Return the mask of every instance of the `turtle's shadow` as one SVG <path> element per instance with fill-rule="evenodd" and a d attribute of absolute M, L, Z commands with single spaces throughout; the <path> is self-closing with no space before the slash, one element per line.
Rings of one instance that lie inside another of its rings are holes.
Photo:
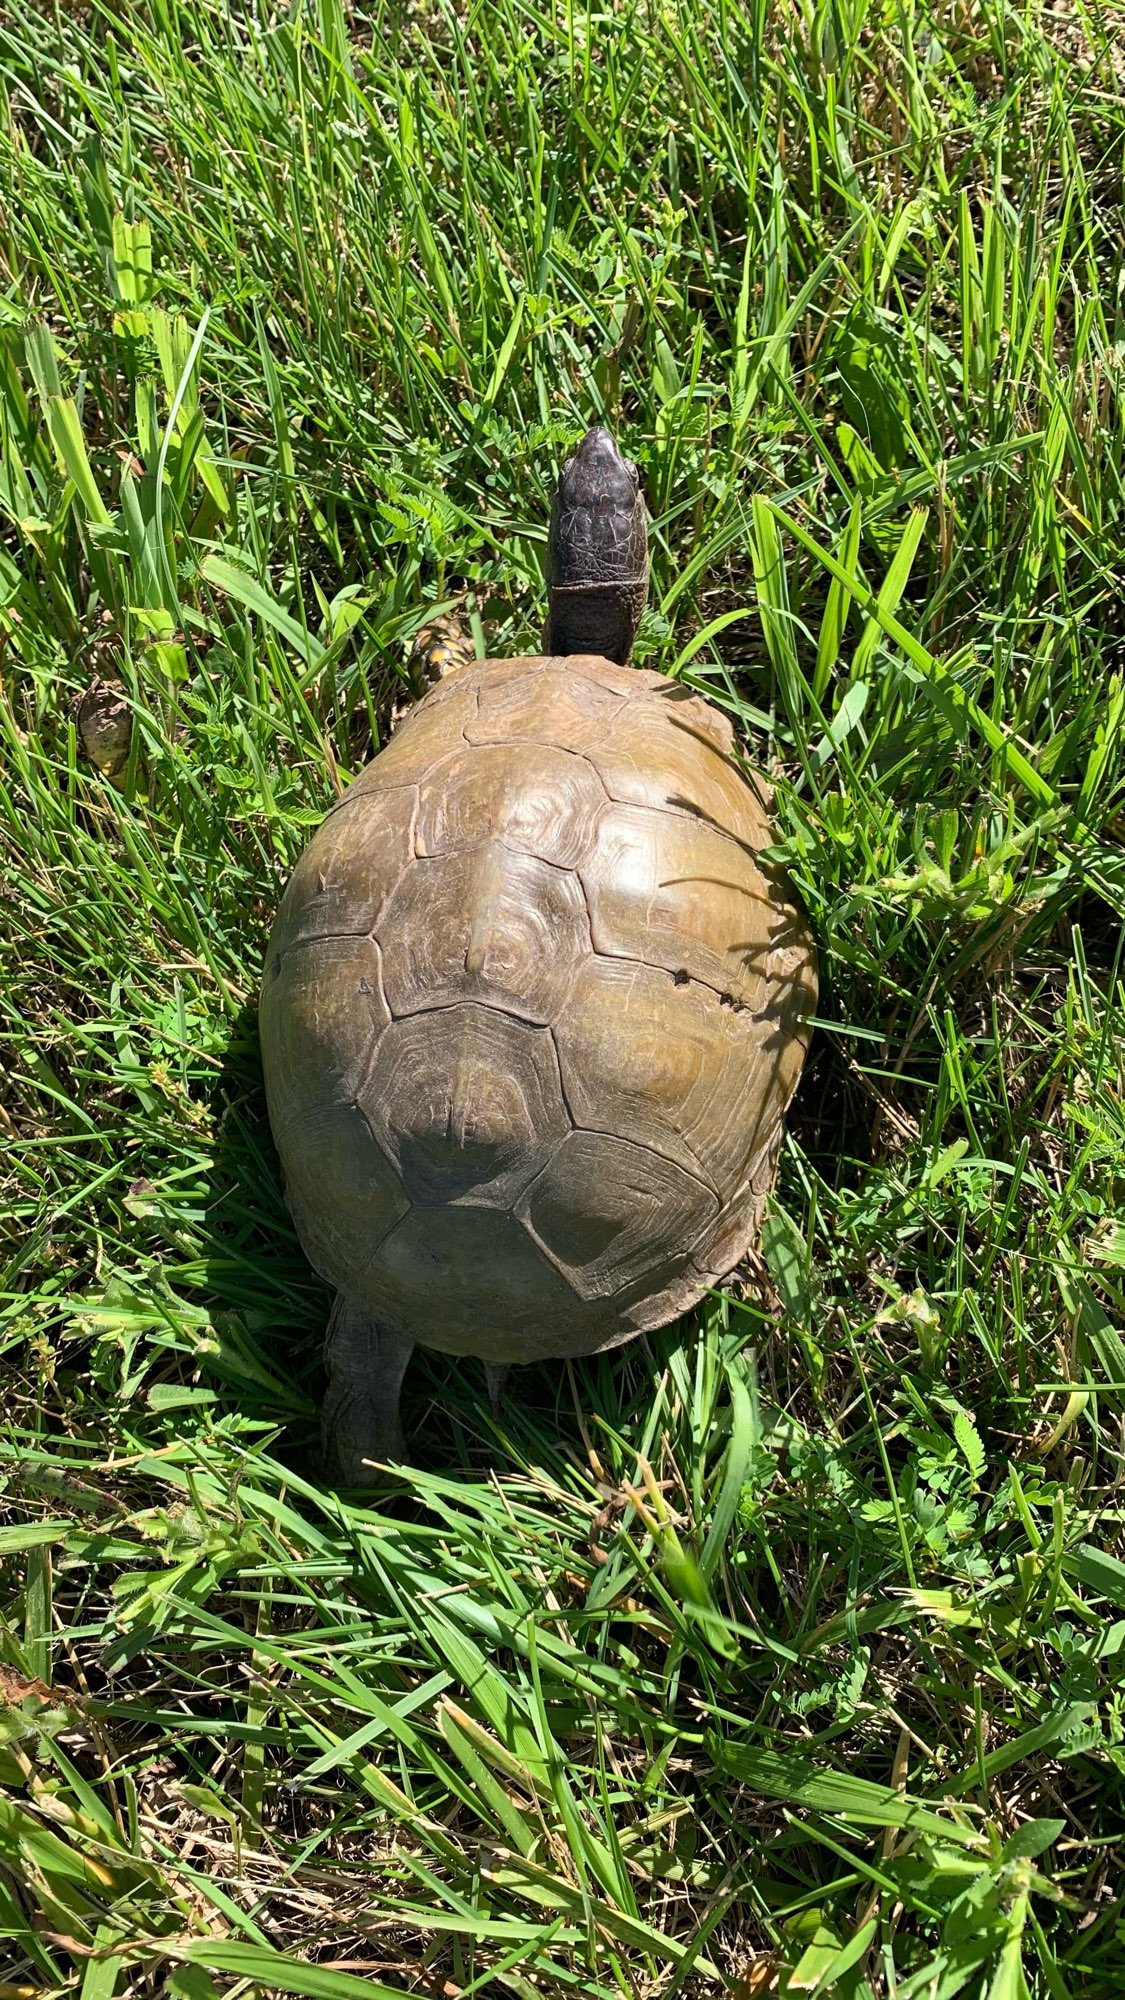
<path fill-rule="evenodd" d="M 282 1427 L 277 1449 L 305 1472 L 316 1440 L 316 1415 L 321 1389 L 321 1346 L 331 1295 L 301 1253 L 283 1198 L 281 1174 L 268 1123 L 259 1047 L 256 1003 L 246 1000 L 228 1020 L 229 1030 L 209 1103 L 218 1137 L 209 1175 L 199 1274 L 203 1297 L 214 1331 L 213 1347 L 203 1356 L 202 1369 L 222 1408 L 258 1424 Z"/>

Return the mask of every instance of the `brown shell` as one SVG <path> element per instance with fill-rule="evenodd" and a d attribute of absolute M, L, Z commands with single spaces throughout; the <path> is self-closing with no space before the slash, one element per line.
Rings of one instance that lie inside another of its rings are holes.
<path fill-rule="evenodd" d="M 431 1347 L 502 1362 L 581 1354 L 612 1345 L 684 1311 L 738 1262 L 755 1235 L 775 1164 L 783 1116 L 800 1071 L 817 984 L 812 940 L 775 873 L 757 857 L 773 836 L 763 803 L 734 761 L 731 726 L 711 705 L 664 677 L 588 656 L 479 662 L 438 683 L 332 810 L 293 873 L 270 944 L 260 1005 L 269 1110 L 297 1229 L 312 1262 L 329 1281 L 398 1332 Z"/>

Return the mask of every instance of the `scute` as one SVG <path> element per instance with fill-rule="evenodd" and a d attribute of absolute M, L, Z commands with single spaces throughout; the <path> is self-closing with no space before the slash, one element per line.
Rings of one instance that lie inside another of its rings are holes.
<path fill-rule="evenodd" d="M 633 700 L 649 675 L 644 675 L 632 666 L 623 666 L 599 654 L 576 654 L 554 657 L 550 665 L 596 686 L 615 692 L 629 701 Z"/>
<path fill-rule="evenodd" d="M 773 836 L 765 808 L 722 746 L 697 696 L 684 701 L 662 700 L 666 720 L 659 734 L 659 754 L 654 756 L 654 717 L 648 700 L 628 705 L 612 734 L 586 751 L 607 792 L 614 800 L 692 816 L 741 843 L 753 853 L 770 844 Z"/>
<path fill-rule="evenodd" d="M 598 814 L 607 797 L 593 769 L 584 758 L 544 744 L 473 746 L 447 761 L 422 784 L 415 844 L 419 856 L 441 855 L 495 838 L 512 848 L 561 867 L 573 867 L 588 853 L 595 835 Z"/>
<path fill-rule="evenodd" d="M 776 1058 L 766 1046 L 772 1024 L 763 1024 L 753 1012 L 725 1007 L 713 989 L 689 980 L 678 986 L 666 971 L 625 960 L 596 957 L 580 970 L 555 1032 L 566 1098 L 576 1125 L 633 1140 L 696 1174 L 726 1198 L 737 1187 L 761 1142 L 761 1124 L 778 1116 L 768 1074 Z"/>
<path fill-rule="evenodd" d="M 457 1203 L 510 1208 L 571 1126 L 563 1100 L 555 1047 L 549 1029 L 530 1027 L 497 1010 L 469 1004 L 416 1015 L 393 1023 L 382 1037 L 374 1064 L 362 1087 L 361 1103 L 412 1204 Z"/>
<path fill-rule="evenodd" d="M 310 1105 L 301 1120 L 276 1136 L 284 1173 L 286 1196 L 301 1243 L 311 1263 L 329 1283 L 347 1292 L 352 1288 L 357 1272 L 369 1262 L 375 1248 L 406 1212 L 408 1204 L 400 1184 L 359 1107 L 349 1103 Z"/>
<path fill-rule="evenodd" d="M 604 684 L 602 678 L 590 679 L 569 671 L 570 663 L 548 659 L 528 662 L 525 674 L 501 676 L 482 675 L 478 684 L 476 716 L 465 725 L 465 736 L 472 744 L 537 743 L 573 751 L 583 751 L 590 742 L 602 740 L 616 728 L 627 697 Z"/>
<path fill-rule="evenodd" d="M 413 1209 L 383 1241 L 352 1290 L 403 1334 L 442 1352 L 478 1354 L 491 1361 L 528 1361 L 557 1354 L 587 1351 L 612 1338 L 616 1328 L 612 1313 L 598 1303 L 584 1304 L 511 1214 L 493 1210 L 452 1206 L 444 1209 Z"/>
<path fill-rule="evenodd" d="M 662 1326 L 697 1305 L 707 1291 L 715 1288 L 736 1267 L 758 1236 L 765 1200 L 773 1184 L 783 1128 L 776 1123 L 746 1177 L 687 1256 L 669 1261 L 663 1272 L 664 1284 L 654 1292 L 651 1279 L 618 1296 L 614 1303 L 628 1336 Z"/>
<path fill-rule="evenodd" d="M 413 855 L 413 827 L 417 796 L 412 788 L 357 792 L 358 780 L 324 821 L 297 864 L 284 895 L 271 940 L 265 976 L 268 989 L 274 957 L 296 941 L 325 936 L 364 935 L 372 931 L 389 893 L 396 886 Z"/>
<path fill-rule="evenodd" d="M 608 1298 L 668 1259 L 687 1253 L 717 1215 L 719 1205 L 713 1193 L 681 1169 L 624 1139 L 576 1130 L 566 1138 L 520 1204 L 517 1212 L 534 1238 L 583 1299 Z"/>
<path fill-rule="evenodd" d="M 444 756 L 464 745 L 463 730 L 475 713 L 477 698 L 477 670 L 469 669 L 444 679 L 399 723 L 389 741 L 357 777 L 345 796 L 378 793 L 391 786 L 416 784 Z"/>
<path fill-rule="evenodd" d="M 747 1008 L 761 1005 L 766 965 L 781 919 L 761 871 L 736 843 L 698 821 L 637 806 L 611 806 L 602 815 L 596 852 L 579 870 L 589 905 L 593 944 L 598 952 L 658 965 L 706 983 Z"/>
<path fill-rule="evenodd" d="M 376 1044 L 391 1017 L 382 992 L 380 950 L 370 937 L 321 937 L 271 951 L 260 1000 L 263 1060 L 271 1118 L 275 1139 L 319 1110 L 353 1100 Z"/>
<path fill-rule="evenodd" d="M 757 1233 L 763 1205 L 773 1184 L 783 1133 L 783 1125 L 778 1120 L 766 1135 L 765 1142 L 754 1158 L 742 1184 L 724 1206 L 705 1238 L 693 1248 L 692 1262 L 711 1285 L 716 1284 L 742 1259 Z"/>
<path fill-rule="evenodd" d="M 413 861 L 381 920 L 378 934 L 383 947 L 384 991 L 394 1017 L 471 1000 L 491 1004 L 534 1023 L 547 1024 L 558 1015 L 577 966 L 590 950 L 589 919 L 578 877 L 492 840 L 479 847 Z"/>
<path fill-rule="evenodd" d="M 703 697 L 685 685 L 664 675 L 646 670 L 637 670 L 636 678 L 659 704 L 665 715 L 673 715 L 677 721 L 685 723 L 693 732 L 709 738 L 723 757 L 733 758 L 735 746 L 734 731 L 728 716 Z"/>

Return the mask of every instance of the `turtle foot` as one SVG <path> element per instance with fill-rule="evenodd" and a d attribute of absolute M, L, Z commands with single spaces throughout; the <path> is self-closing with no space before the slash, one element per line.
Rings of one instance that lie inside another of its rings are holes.
<path fill-rule="evenodd" d="M 339 1295 L 328 1325 L 325 1354 L 329 1380 L 322 1411 L 321 1428 L 324 1469 L 333 1482 L 347 1487 L 368 1487 L 378 1483 L 378 1464 L 406 1458 L 407 1450 L 399 1409 L 401 1385 L 415 1344 L 377 1322 L 365 1308 Z"/>

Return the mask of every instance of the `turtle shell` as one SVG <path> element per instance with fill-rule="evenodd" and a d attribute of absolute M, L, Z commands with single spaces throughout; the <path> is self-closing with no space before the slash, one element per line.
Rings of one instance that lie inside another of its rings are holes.
<path fill-rule="evenodd" d="M 753 1240 L 775 1166 L 783 1116 L 800 1071 L 817 983 L 810 934 L 774 870 L 760 858 L 772 835 L 763 801 L 734 761 L 731 726 L 709 703 L 662 676 L 583 655 L 479 662 L 436 685 L 331 811 L 294 870 L 270 942 L 261 997 L 261 1032 L 269 1113 L 296 1227 L 310 1260 L 328 1281 L 402 1335 L 438 1350 L 516 1362 L 597 1351 L 674 1318 L 735 1265 Z"/>

